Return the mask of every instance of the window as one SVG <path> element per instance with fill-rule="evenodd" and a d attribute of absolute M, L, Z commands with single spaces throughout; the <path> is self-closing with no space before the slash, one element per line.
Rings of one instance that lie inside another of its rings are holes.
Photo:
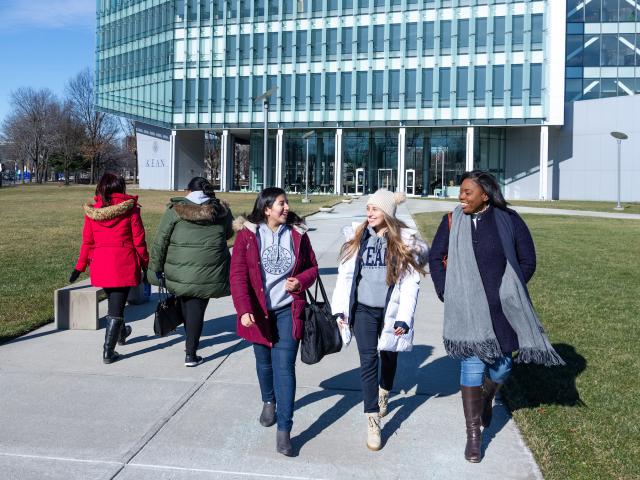
<path fill-rule="evenodd" d="M 321 0 L 313 0 L 312 3 L 312 15 L 315 17 L 320 16 L 322 15 L 323 5 L 323 1 Z"/>
<path fill-rule="evenodd" d="M 276 17 L 278 14 L 279 4 L 279 0 L 268 0 L 268 12 L 270 17 Z"/>
<path fill-rule="evenodd" d="M 457 45 L 458 54 L 464 54 L 468 53 L 469 41 L 469 19 L 462 19 L 458 20 Z"/>
<path fill-rule="evenodd" d="M 222 108 L 222 83 L 223 79 L 220 77 L 216 77 L 212 79 L 212 89 L 213 111 L 216 112 L 220 112 Z"/>
<path fill-rule="evenodd" d="M 285 18 L 291 18 L 293 15 L 293 1 L 295 0 L 283 0 L 283 14 Z"/>
<path fill-rule="evenodd" d="M 172 94 L 173 102 L 173 109 L 174 113 L 182 113 L 184 108 L 183 104 L 184 100 L 183 84 L 183 80 L 181 79 L 179 80 L 173 80 L 173 90 Z"/>
<path fill-rule="evenodd" d="M 254 33 L 254 59 L 255 63 L 262 63 L 264 58 L 264 34 L 260 33 Z"/>
<path fill-rule="evenodd" d="M 343 12 L 346 13 L 352 13 L 353 9 L 353 0 L 343 0 L 342 3 Z"/>
<path fill-rule="evenodd" d="M 468 98 L 468 67 L 458 67 L 456 73 L 456 103 L 458 107 L 466 107 Z"/>
<path fill-rule="evenodd" d="M 368 54 L 368 26 L 358 26 L 357 33 L 357 54 Z"/>
<path fill-rule="evenodd" d="M 512 51 L 522 51 L 524 42 L 524 15 L 516 15 L 512 17 Z"/>
<path fill-rule="evenodd" d="M 238 87 L 239 111 L 249 111 L 251 100 L 250 93 L 250 89 L 251 77 L 244 76 L 239 77 Z"/>
<path fill-rule="evenodd" d="M 433 107 L 433 69 L 426 69 L 422 68 L 422 107 Z"/>
<path fill-rule="evenodd" d="M 265 12 L 265 0 L 255 0 L 254 4 L 255 14 L 256 17 L 263 17 Z M 208 1 L 204 0 L 204 3 L 208 3 Z"/>
<path fill-rule="evenodd" d="M 335 108 L 336 102 L 336 73 L 327 73 L 325 77 L 325 104 L 326 108 Z"/>
<path fill-rule="evenodd" d="M 311 32 L 311 54 L 312 60 L 321 60 L 322 54 L 322 29 L 313 29 Z"/>
<path fill-rule="evenodd" d="M 423 45 L 423 54 L 433 55 L 434 49 L 434 41 L 435 35 L 434 26 L 434 22 L 423 22 L 423 39 L 422 37 Z"/>
<path fill-rule="evenodd" d="M 505 48 L 505 17 L 494 17 L 494 30 L 493 37 L 494 35 L 494 40 L 493 44 L 495 52 L 503 52 Z"/>
<path fill-rule="evenodd" d="M 404 87 L 405 95 L 405 108 L 414 108 L 416 105 L 416 69 L 411 69 L 409 70 L 405 70 L 405 89 Z"/>
<path fill-rule="evenodd" d="M 208 109 L 207 106 L 209 102 L 209 78 L 200 78 L 198 88 L 198 105 L 200 111 L 205 111 Z"/>
<path fill-rule="evenodd" d="M 511 88 L 510 86 L 511 94 L 511 102 L 510 102 L 512 106 L 518 106 L 522 105 L 523 89 L 523 65 L 517 64 L 511 65 Z"/>
<path fill-rule="evenodd" d="M 290 61 L 292 57 L 293 47 L 293 32 L 289 31 L 282 31 L 282 61 Z"/>
<path fill-rule="evenodd" d="M 262 85 L 263 83 L 263 76 L 253 76 L 253 85 L 252 94 L 254 98 L 264 93 L 268 89 L 264 89 Z M 253 106 L 253 110 L 257 111 L 261 111 L 262 107 L 261 102 L 256 102 L 251 99 L 251 102 Z"/>
<path fill-rule="evenodd" d="M 320 108 L 322 92 L 321 87 L 321 73 L 314 73 L 310 75 L 310 88 L 311 106 L 311 110 L 319 110 Z"/>
<path fill-rule="evenodd" d="M 400 70 L 389 70 L 388 87 L 389 96 L 388 97 L 388 108 L 399 108 L 400 92 Z"/>
<path fill-rule="evenodd" d="M 618 66 L 618 44 L 619 42 L 617 34 L 603 34 L 601 41 L 601 59 L 600 66 Z"/>
<path fill-rule="evenodd" d="M 492 83 L 493 105 L 496 106 L 500 106 L 504 105 L 504 65 L 493 65 L 493 79 Z"/>
<path fill-rule="evenodd" d="M 384 53 L 384 25 L 375 25 L 373 33 L 373 49 L 374 53 Z"/>
<path fill-rule="evenodd" d="M 281 77 L 281 99 L 283 108 L 287 109 L 287 110 L 291 108 L 292 102 L 292 80 L 290 74 L 283 74 Z"/>
<path fill-rule="evenodd" d="M 342 28 L 341 39 L 341 51 L 343 56 L 352 56 L 352 27 L 346 27 Z"/>
<path fill-rule="evenodd" d="M 389 48 L 390 52 L 396 52 L 398 55 L 400 51 L 401 27 L 401 24 L 391 24 L 389 30 Z"/>
<path fill-rule="evenodd" d="M 406 52 L 407 56 L 415 56 L 417 48 L 417 23 L 406 23 Z"/>
<path fill-rule="evenodd" d="M 296 55 L 297 61 L 302 61 L 306 60 L 307 56 L 307 31 L 296 31 Z"/>
<path fill-rule="evenodd" d="M 542 64 L 531 64 L 530 77 L 530 105 L 540 105 L 542 98 Z"/>
<path fill-rule="evenodd" d="M 326 50 L 327 60 L 335 60 L 337 53 L 337 29 L 333 28 L 326 30 Z"/>
<path fill-rule="evenodd" d="M 357 71 L 356 74 L 356 107 L 359 109 L 363 109 L 367 107 L 367 71 Z"/>
<path fill-rule="evenodd" d="M 372 92 L 373 108 L 378 109 L 383 107 L 384 78 L 384 71 L 372 71 Z"/>
<path fill-rule="evenodd" d="M 239 51 L 240 65 L 248 65 L 250 58 L 250 34 L 240 34 Z"/>
<path fill-rule="evenodd" d="M 228 112 L 228 110 L 233 110 L 235 107 L 236 92 L 235 91 L 235 77 L 229 76 L 225 78 L 225 108 Z"/>
<path fill-rule="evenodd" d="M 236 55 L 236 36 L 228 36 L 226 39 L 226 60 L 228 65 L 235 65 Z"/>
<path fill-rule="evenodd" d="M 328 0 L 327 3 L 327 11 L 333 13 L 337 12 L 338 6 L 338 1 L 336 0 Z"/>
<path fill-rule="evenodd" d="M 439 68 L 439 107 L 450 107 L 450 100 L 451 90 L 450 86 L 451 80 L 451 73 L 450 68 Z"/>
<path fill-rule="evenodd" d="M 296 102 L 296 109 L 304 109 L 306 106 L 306 74 L 295 74 Z"/>
<path fill-rule="evenodd" d="M 602 22 L 618 22 L 618 0 L 602 0 Z M 621 2 L 619 3 L 624 3 L 624 0 Z"/>
<path fill-rule="evenodd" d="M 475 106 L 485 106 L 486 88 L 486 66 L 476 66 L 474 69 L 474 102 Z"/>
<path fill-rule="evenodd" d="M 475 25 L 475 47 L 476 53 L 482 53 L 486 52 L 487 44 L 487 18 L 477 18 Z"/>
<path fill-rule="evenodd" d="M 352 72 L 341 72 L 341 86 L 340 90 L 341 100 L 341 105 L 342 109 L 346 109 L 351 108 L 352 82 Z"/>
<path fill-rule="evenodd" d="M 375 11 L 384 11 L 385 4 L 385 0 L 374 0 L 374 7 Z"/>
<path fill-rule="evenodd" d="M 440 55 L 451 54 L 451 21 L 447 20 L 440 20 Z"/>
<path fill-rule="evenodd" d="M 267 38 L 268 42 L 267 51 L 268 59 L 268 63 L 272 64 L 277 63 L 278 49 L 278 32 L 269 32 Z"/>

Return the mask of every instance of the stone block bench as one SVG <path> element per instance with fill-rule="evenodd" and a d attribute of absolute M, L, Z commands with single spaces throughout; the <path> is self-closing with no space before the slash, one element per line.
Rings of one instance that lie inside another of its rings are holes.
<path fill-rule="evenodd" d="M 96 330 L 100 328 L 99 302 L 106 299 L 103 288 L 91 286 L 90 279 L 83 280 L 56 290 L 54 294 L 54 316 L 57 329 L 81 329 Z M 131 289 L 127 300 L 129 304 L 140 304 L 146 302 L 143 291 L 143 283 Z"/>

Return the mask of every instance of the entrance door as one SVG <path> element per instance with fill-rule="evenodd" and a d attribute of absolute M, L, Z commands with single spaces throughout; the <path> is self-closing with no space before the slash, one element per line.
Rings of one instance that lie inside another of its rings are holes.
<path fill-rule="evenodd" d="M 407 169 L 405 173 L 405 187 L 407 195 L 415 196 L 415 170 L 413 169 Z"/>
<path fill-rule="evenodd" d="M 357 168 L 355 171 L 355 194 L 360 195 L 364 194 L 365 190 L 365 168 Z"/>
<path fill-rule="evenodd" d="M 394 186 L 393 183 L 393 169 L 378 169 L 378 188 L 384 188 L 388 190 L 392 191 Z"/>

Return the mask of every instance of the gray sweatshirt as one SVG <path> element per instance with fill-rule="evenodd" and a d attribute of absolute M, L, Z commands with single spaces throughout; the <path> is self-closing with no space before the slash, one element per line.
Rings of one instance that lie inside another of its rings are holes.
<path fill-rule="evenodd" d="M 295 263 L 295 255 L 290 227 L 281 224 L 277 232 L 273 232 L 265 223 L 259 225 L 258 238 L 260 246 L 261 270 L 265 296 L 268 310 L 274 310 L 289 305 L 293 300 L 292 296 L 284 289 L 286 279 L 290 277 Z"/>
<path fill-rule="evenodd" d="M 376 307 L 380 308 L 384 307 L 389 287 L 386 282 L 386 273 L 387 271 L 385 258 L 387 246 L 387 241 L 385 237 L 379 237 L 373 229 L 368 226 L 369 231 L 371 235 L 368 240 L 362 256 L 362 260 L 361 277 L 358 285 L 357 296 L 358 303 L 371 307 Z"/>

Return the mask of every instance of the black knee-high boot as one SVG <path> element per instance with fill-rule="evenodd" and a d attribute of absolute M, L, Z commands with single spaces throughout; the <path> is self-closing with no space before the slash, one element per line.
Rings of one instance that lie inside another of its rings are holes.
<path fill-rule="evenodd" d="M 499 384 L 486 377 L 485 376 L 483 384 L 483 400 L 482 423 L 483 427 L 487 428 L 490 424 L 492 419 L 492 415 L 493 401 L 497 393 L 501 386 L 501 384 Z"/>
<path fill-rule="evenodd" d="M 465 450 L 465 459 L 473 463 L 477 463 L 481 461 L 481 446 L 482 442 L 481 425 L 481 418 L 483 407 L 483 392 L 481 386 L 473 387 L 461 386 L 463 407 L 466 424 L 466 428 L 467 440 Z"/>
<path fill-rule="evenodd" d="M 114 350 L 117 342 L 120 336 L 121 330 L 123 327 L 124 319 L 120 317 L 107 316 L 107 323 L 105 331 L 105 340 L 103 348 L 103 362 L 107 365 L 119 359 L 119 354 Z"/>

